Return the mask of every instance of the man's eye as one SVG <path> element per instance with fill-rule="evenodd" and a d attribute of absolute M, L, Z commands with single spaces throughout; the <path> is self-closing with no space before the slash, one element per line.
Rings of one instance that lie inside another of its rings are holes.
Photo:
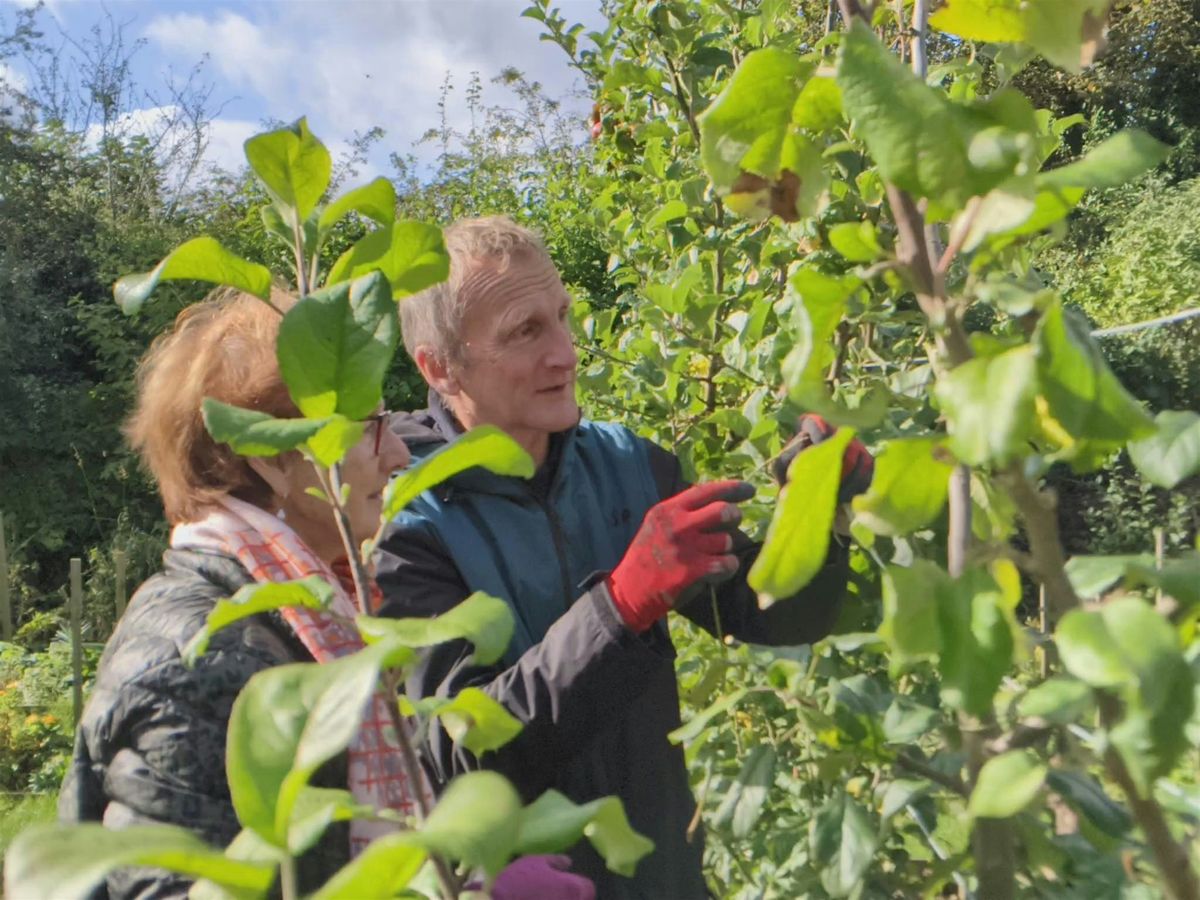
<path fill-rule="evenodd" d="M 525 338 L 532 337 L 536 335 L 538 331 L 538 325 L 534 322 L 530 322 L 521 326 L 518 332 L 518 335 Z"/>

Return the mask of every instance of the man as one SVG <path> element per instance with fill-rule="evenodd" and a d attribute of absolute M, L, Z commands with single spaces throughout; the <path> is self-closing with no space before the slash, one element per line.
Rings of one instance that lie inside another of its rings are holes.
<path fill-rule="evenodd" d="M 504 429 L 530 453 L 539 469 L 532 480 L 499 477 L 480 469 L 465 472 L 425 495 L 393 524 L 381 544 L 377 573 L 388 616 L 440 615 L 479 589 L 506 600 L 515 614 L 515 633 L 505 660 L 493 666 L 470 665 L 470 647 L 461 641 L 435 648 L 408 686 L 415 694 L 450 696 L 471 685 L 487 691 L 525 725 L 514 742 L 477 760 L 435 727 L 426 750 L 428 763 L 442 782 L 479 764 L 507 775 L 528 803 L 550 787 L 581 803 L 611 794 L 620 797 L 634 827 L 657 845 L 630 880 L 610 873 L 590 847 L 581 844 L 573 853 L 576 869 L 595 880 L 601 898 L 703 898 L 707 893 L 701 872 L 702 841 L 688 841 L 687 830 L 695 809 L 681 752 L 666 737 L 680 722 L 672 645 L 664 618 L 672 607 L 711 632 L 769 645 L 816 641 L 830 629 L 846 578 L 846 553 L 835 540 L 823 570 L 800 596 L 760 611 L 744 577 L 759 548 L 737 531 L 740 503 L 753 489 L 735 480 L 688 487 L 675 456 L 621 427 L 581 420 L 574 392 L 576 356 L 567 320 L 569 298 L 538 237 L 501 216 L 460 222 L 445 230 L 451 265 L 449 280 L 401 303 L 405 344 L 430 386 L 430 409 L 406 423 L 417 456 L 479 424 Z M 869 479 L 870 459 L 859 444 L 847 457 L 852 477 Z"/>

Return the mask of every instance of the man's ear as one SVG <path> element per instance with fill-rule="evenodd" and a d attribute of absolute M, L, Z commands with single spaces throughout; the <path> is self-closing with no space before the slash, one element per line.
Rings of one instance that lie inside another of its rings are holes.
<path fill-rule="evenodd" d="M 247 457 L 246 461 L 253 471 L 263 479 L 281 502 L 287 498 L 289 491 L 288 481 L 281 464 L 281 458 Z"/>
<path fill-rule="evenodd" d="M 444 354 L 429 345 L 421 344 L 416 347 L 414 354 L 414 361 L 425 380 L 441 397 L 448 397 L 456 395 L 462 391 L 457 378 L 453 374 Z"/>

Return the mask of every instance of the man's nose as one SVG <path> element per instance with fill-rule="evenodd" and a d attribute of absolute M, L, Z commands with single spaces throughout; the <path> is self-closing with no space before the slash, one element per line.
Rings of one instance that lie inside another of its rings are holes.
<path fill-rule="evenodd" d="M 578 360 L 578 355 L 569 328 L 564 324 L 554 332 L 553 344 L 546 357 L 546 364 L 553 368 L 575 368 Z"/>

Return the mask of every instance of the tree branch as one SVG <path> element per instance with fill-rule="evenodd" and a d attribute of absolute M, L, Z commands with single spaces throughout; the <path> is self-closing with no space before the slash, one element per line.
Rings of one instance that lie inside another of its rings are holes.
<path fill-rule="evenodd" d="M 1104 753 L 1104 763 L 1109 776 L 1118 784 L 1124 793 L 1135 818 L 1145 835 L 1159 869 L 1167 895 L 1173 900 L 1200 900 L 1200 882 L 1192 868 L 1186 848 L 1177 843 L 1172 836 L 1162 809 L 1152 796 L 1141 797 L 1122 757 L 1110 743 Z M 1118 716 L 1118 701 L 1109 695 L 1099 694 L 1099 705 L 1102 719 L 1106 728 L 1116 723 Z"/>

